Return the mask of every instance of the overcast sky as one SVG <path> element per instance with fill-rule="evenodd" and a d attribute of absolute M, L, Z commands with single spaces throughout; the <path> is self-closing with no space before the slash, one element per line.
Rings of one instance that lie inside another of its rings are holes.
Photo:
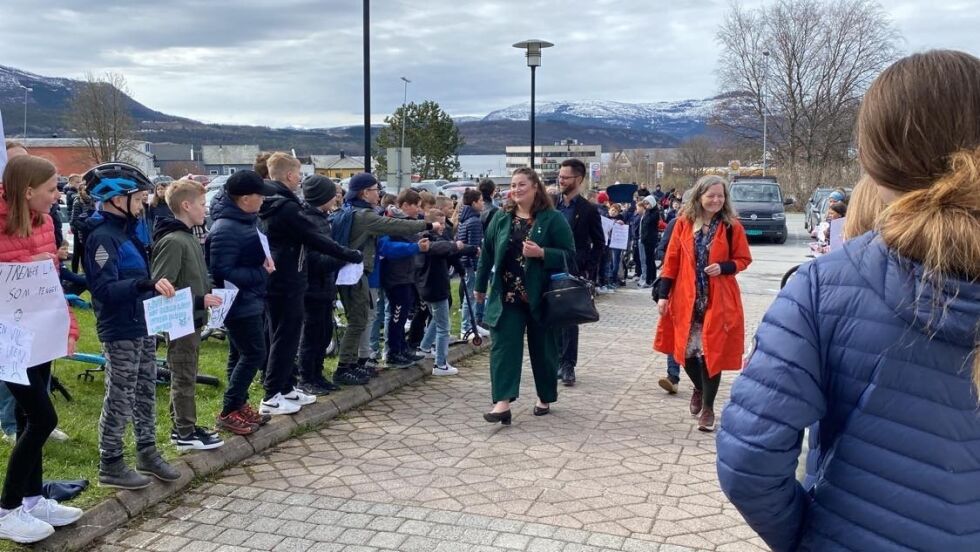
<path fill-rule="evenodd" d="M 135 98 L 155 110 L 209 122 L 314 127 L 358 124 L 362 117 L 362 83 L 361 2 L 357 0 L 128 0 L 0 0 L 0 63 L 48 76 L 82 77 L 87 72 L 117 71 L 125 76 Z M 715 72 L 718 54 L 715 32 L 729 5 L 727 0 L 378 0 L 372 3 L 372 120 L 379 122 L 402 102 L 402 74 L 410 79 L 408 101 L 435 100 L 453 116 L 478 115 L 528 100 L 530 71 L 513 43 L 533 37 L 557 44 L 545 51 L 537 82 L 538 100 L 608 100 L 643 102 L 709 97 L 717 92 Z M 939 47 L 962 49 L 980 55 L 980 0 L 899 0 L 882 2 L 904 39 L 901 48 L 905 53 Z M 758 7 L 764 0 L 743 0 L 745 6 Z"/>

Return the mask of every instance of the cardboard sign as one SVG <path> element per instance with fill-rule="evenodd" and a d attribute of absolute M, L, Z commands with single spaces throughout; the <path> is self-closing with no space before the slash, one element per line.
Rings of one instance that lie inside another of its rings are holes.
<path fill-rule="evenodd" d="M 52 261 L 38 261 L 27 263 L 0 263 L 0 319 L 10 326 L 18 326 L 40 337 L 31 341 L 27 366 L 32 367 L 67 355 L 68 334 L 70 325 L 69 312 L 56 267 Z"/>
<path fill-rule="evenodd" d="M 176 339 L 194 333 L 193 306 L 193 301 L 190 287 L 177 290 L 175 296 L 170 298 L 158 296 L 143 301 L 145 319 L 148 332 L 151 336 L 161 332 L 167 332 L 170 339 Z"/>
<path fill-rule="evenodd" d="M 263 234 L 260 230 L 256 229 L 260 242 L 262 248 L 265 255 L 267 259 L 272 259 L 272 256 L 268 238 L 265 234 Z"/>
<path fill-rule="evenodd" d="M 336 285 L 353 285 L 357 284 L 364 272 L 364 267 L 363 262 L 354 264 L 349 263 L 339 270 L 336 281 Z"/>
<path fill-rule="evenodd" d="M 29 386 L 29 380 L 27 374 L 34 336 L 34 332 L 16 324 L 0 320 L 0 380 Z"/>
<path fill-rule="evenodd" d="M 234 300 L 238 293 L 238 289 L 222 289 L 213 289 L 211 293 L 221 298 L 222 304 L 216 307 L 209 308 L 209 320 L 207 324 L 208 328 L 218 329 L 223 327 L 225 319 L 232 306 Z"/>

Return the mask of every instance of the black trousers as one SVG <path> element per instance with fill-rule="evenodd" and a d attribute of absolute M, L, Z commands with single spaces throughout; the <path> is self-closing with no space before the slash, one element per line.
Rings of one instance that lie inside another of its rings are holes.
<path fill-rule="evenodd" d="M 73 250 L 71 262 L 71 271 L 77 274 L 79 271 L 79 267 L 84 254 L 84 240 L 81 239 L 78 232 L 73 232 Z"/>
<path fill-rule="evenodd" d="M 408 336 L 407 341 L 411 350 L 417 349 L 420 345 L 424 336 L 425 329 L 428 322 L 431 317 L 427 304 L 423 301 L 416 301 L 417 308 L 413 316 Z"/>
<path fill-rule="evenodd" d="M 29 385 L 23 385 L 5 382 L 16 401 L 17 439 L 9 456 L 0 505 L 3 509 L 14 509 L 20 506 L 24 497 L 42 495 L 42 455 L 44 443 L 57 425 L 58 417 L 47 391 L 51 373 L 51 363 L 49 362 L 27 369 Z"/>
<path fill-rule="evenodd" d="M 387 345 L 389 357 L 400 354 L 406 354 L 409 350 L 404 326 L 408 319 L 414 304 L 416 292 L 414 284 L 405 284 L 391 287 L 385 289 L 390 317 L 387 321 Z"/>
<path fill-rule="evenodd" d="M 685 371 L 692 382 L 696 389 L 702 391 L 702 402 L 703 408 L 713 410 L 714 401 L 720 386 L 721 376 L 720 372 L 714 377 L 709 376 L 705 360 L 703 356 L 685 358 L 684 366 Z"/>
<path fill-rule="evenodd" d="M 288 393 L 295 384 L 296 366 L 296 358 L 299 347 L 304 314 L 304 294 L 298 293 L 291 295 L 268 295 L 267 300 L 267 331 L 270 341 L 269 352 L 264 381 L 265 399 L 269 399 L 278 393 Z"/>
<path fill-rule="evenodd" d="M 302 380 L 308 382 L 316 381 L 318 376 L 322 376 L 323 365 L 326 357 L 326 350 L 332 338 L 334 302 L 327 298 L 310 298 L 305 301 L 305 309 L 303 319 L 303 327 L 300 340 L 299 361 L 299 375 Z"/>
<path fill-rule="evenodd" d="M 641 244 L 644 250 L 646 265 L 644 269 L 645 279 L 647 284 L 652 284 L 656 277 L 656 252 L 657 244 Z M 637 266 L 639 266 L 639 257 L 637 257 Z"/>
<path fill-rule="evenodd" d="M 579 336 L 579 326 L 575 325 L 570 325 L 561 329 L 559 342 L 560 356 L 558 372 L 559 376 L 563 374 L 574 376 L 574 372 L 577 365 L 577 356 Z"/>
<path fill-rule="evenodd" d="M 224 321 L 229 343 L 228 385 L 224 395 L 222 415 L 226 415 L 241 408 L 248 402 L 248 390 L 258 371 L 267 361 L 267 353 L 265 335 L 265 321 L 262 314 L 258 314 Z"/>

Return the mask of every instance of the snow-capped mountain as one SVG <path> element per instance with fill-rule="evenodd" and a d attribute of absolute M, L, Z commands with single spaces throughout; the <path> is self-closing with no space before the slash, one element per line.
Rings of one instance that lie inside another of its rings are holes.
<path fill-rule="evenodd" d="M 719 102 L 720 98 L 709 98 L 678 101 L 647 103 L 630 103 L 611 101 L 572 101 L 538 102 L 534 108 L 537 120 L 552 120 L 591 126 L 598 125 L 635 130 L 651 130 L 661 132 L 680 139 L 703 132 L 709 116 Z M 524 120 L 529 119 L 530 105 L 529 101 L 492 112 L 485 117 L 483 121 Z"/>

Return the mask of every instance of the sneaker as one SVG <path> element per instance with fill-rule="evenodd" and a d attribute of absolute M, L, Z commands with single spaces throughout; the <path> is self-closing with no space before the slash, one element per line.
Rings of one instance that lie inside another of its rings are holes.
<path fill-rule="evenodd" d="M 490 332 L 489 330 L 478 325 L 476 328 L 478 334 L 482 337 L 488 337 L 490 336 Z"/>
<path fill-rule="evenodd" d="M 458 369 L 452 366 L 448 362 L 443 366 L 434 366 L 432 372 L 432 376 L 445 376 L 454 375 L 458 374 Z"/>
<path fill-rule="evenodd" d="M 658 382 L 659 386 L 672 395 L 677 394 L 678 390 L 678 385 L 667 377 L 661 377 Z"/>
<path fill-rule="evenodd" d="M 355 370 L 362 372 L 370 378 L 377 377 L 379 374 L 377 362 L 371 362 L 369 358 L 359 358 L 355 365 Z M 391 354 L 389 351 L 389 357 Z"/>
<path fill-rule="evenodd" d="M 260 426 L 266 424 L 271 420 L 272 416 L 268 414 L 261 414 L 255 410 L 248 404 L 246 403 L 238 410 L 249 422 Z"/>
<path fill-rule="evenodd" d="M 328 380 L 321 374 L 317 374 L 314 378 L 314 382 L 332 392 L 340 390 L 340 387 L 336 385 L 332 382 Z"/>
<path fill-rule="evenodd" d="M 127 467 L 122 459 L 120 459 L 108 464 L 104 464 L 100 461 L 99 476 L 99 485 L 105 487 L 119 488 L 129 490 L 138 490 L 149 486 L 153 482 L 150 478 L 138 473 Z"/>
<path fill-rule="evenodd" d="M 344 364 L 339 366 L 334 375 L 334 382 L 339 385 L 364 385 L 368 383 L 370 379 L 370 377 L 356 370 L 356 365 Z"/>
<path fill-rule="evenodd" d="M 698 430 L 704 432 L 712 432 L 714 429 L 715 421 L 715 417 L 711 408 L 704 408 L 700 414 L 698 422 Z"/>
<path fill-rule="evenodd" d="M 293 414 L 299 411 L 301 407 L 296 403 L 286 400 L 281 393 L 278 393 L 270 398 L 261 402 L 259 410 L 259 414 L 266 415 L 283 415 Z"/>
<path fill-rule="evenodd" d="M 308 382 L 304 381 L 299 384 L 298 388 L 304 393 L 315 396 L 324 396 L 329 395 L 330 389 L 323 386 L 316 382 Z"/>
<path fill-rule="evenodd" d="M 414 364 L 414 361 L 402 355 L 398 354 L 390 354 L 386 360 L 387 367 L 398 368 L 407 368 Z"/>
<path fill-rule="evenodd" d="M 227 431 L 237 435 L 248 435 L 255 432 L 260 425 L 252 422 L 239 411 L 234 411 L 225 416 L 218 415 L 216 421 L 216 426 Z"/>
<path fill-rule="evenodd" d="M 702 390 L 695 389 L 692 393 L 690 404 L 690 412 L 692 416 L 698 416 L 702 409 Z"/>
<path fill-rule="evenodd" d="M 162 481 L 171 482 L 179 480 L 182 474 L 162 458 L 155 446 L 150 446 L 137 451 L 137 456 L 136 471 L 143 475 L 151 475 Z"/>
<path fill-rule="evenodd" d="M 21 506 L 0 517 L 0 538 L 24 544 L 38 542 L 52 535 L 56 531 L 52 525 L 33 516 Z"/>
<path fill-rule="evenodd" d="M 33 517 L 54 527 L 62 527 L 73 523 L 82 517 L 83 511 L 79 508 L 60 505 L 57 500 L 40 497 L 34 507 L 28 510 L 23 508 Z"/>
<path fill-rule="evenodd" d="M 55 428 L 49 436 L 52 439 L 56 441 L 63 442 L 69 440 L 69 436 L 63 431 L 59 428 Z"/>
<path fill-rule="evenodd" d="M 196 425 L 194 430 L 189 436 L 181 437 L 175 429 L 171 431 L 171 441 L 179 451 L 196 450 L 212 450 L 221 447 L 224 443 L 222 439 L 211 430 Z"/>
<path fill-rule="evenodd" d="M 316 395 L 305 393 L 295 387 L 290 392 L 281 396 L 285 399 L 285 400 L 301 406 L 311 405 L 317 401 Z"/>
<path fill-rule="evenodd" d="M 422 358 L 435 359 L 435 351 L 434 347 L 427 350 L 420 348 L 416 352 L 424 357 Z"/>

